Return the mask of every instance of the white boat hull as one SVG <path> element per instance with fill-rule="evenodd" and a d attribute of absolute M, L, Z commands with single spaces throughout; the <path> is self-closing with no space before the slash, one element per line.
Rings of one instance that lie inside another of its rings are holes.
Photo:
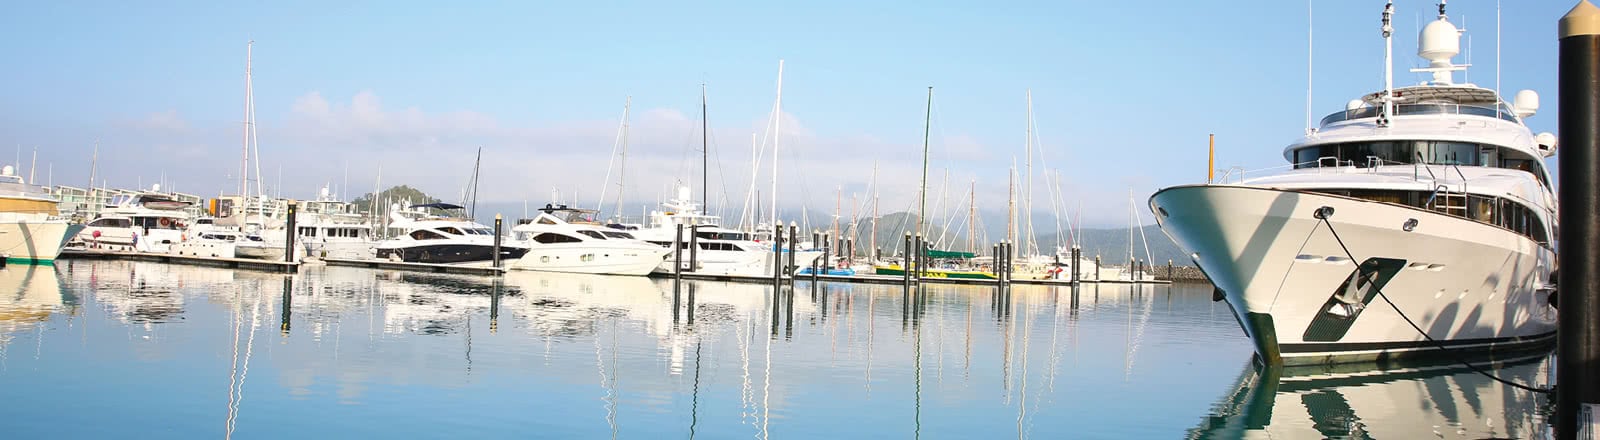
<path fill-rule="evenodd" d="M 33 263 L 47 263 L 56 259 L 68 238 L 70 233 L 69 229 L 76 229 L 64 221 L 32 221 L 14 220 L 12 221 L 0 221 L 0 257 L 12 262 Z"/>
<path fill-rule="evenodd" d="M 1437 353 L 1436 343 L 1464 349 L 1508 350 L 1553 343 L 1556 317 L 1545 290 L 1555 259 L 1551 249 L 1507 229 L 1454 216 L 1403 206 L 1317 193 L 1244 186 L 1213 185 L 1171 187 L 1153 195 L 1149 203 L 1164 231 L 1187 252 L 1221 291 L 1265 362 L 1295 365 L 1394 360 L 1401 357 Z M 1356 260 L 1349 259 L 1329 226 L 1312 215 L 1321 207 L 1334 208 L 1327 220 Z M 1363 299 L 1364 304 L 1347 307 L 1333 303 L 1337 291 L 1345 298 Z M 1365 276 L 1352 291 L 1344 285 L 1358 274 Z M 1405 320 L 1409 319 L 1438 343 L 1428 341 Z M 1404 227 L 1415 220 L 1410 232 Z"/>
<path fill-rule="evenodd" d="M 375 258 L 376 250 L 376 242 L 368 241 L 340 241 L 304 240 L 302 242 L 309 256 L 328 259 L 362 260 Z"/>
<path fill-rule="evenodd" d="M 528 243 L 529 251 L 511 265 L 511 269 L 522 270 L 573 273 L 623 275 L 639 276 L 648 274 L 661 263 L 670 250 L 640 242 L 630 245 L 609 245 L 602 242 L 584 242 L 571 244 L 550 244 Z"/>
<path fill-rule="evenodd" d="M 237 245 L 231 241 L 191 239 L 187 241 L 173 245 L 171 253 L 181 256 L 191 256 L 221 258 L 237 258 L 236 249 Z"/>

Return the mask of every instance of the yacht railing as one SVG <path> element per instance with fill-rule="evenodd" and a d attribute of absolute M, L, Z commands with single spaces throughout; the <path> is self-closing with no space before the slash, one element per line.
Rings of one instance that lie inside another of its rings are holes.
<path fill-rule="evenodd" d="M 1396 106 L 1395 116 L 1437 115 L 1464 115 L 1494 118 L 1516 123 L 1518 121 L 1510 109 L 1456 104 L 1428 103 L 1426 104 L 1401 104 Z M 1381 111 L 1381 107 L 1364 107 L 1357 109 L 1345 110 L 1328 115 L 1321 120 L 1321 126 L 1344 121 L 1377 117 Z"/>

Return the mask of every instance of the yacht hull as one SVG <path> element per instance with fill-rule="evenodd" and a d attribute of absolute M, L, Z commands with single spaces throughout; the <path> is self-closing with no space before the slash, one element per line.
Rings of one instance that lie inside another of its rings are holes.
<path fill-rule="evenodd" d="M 0 222 L 0 255 L 8 262 L 31 264 L 48 264 L 54 261 L 67 241 L 82 226 L 70 225 L 64 221 L 17 221 Z"/>
<path fill-rule="evenodd" d="M 385 248 L 381 247 L 377 249 L 377 258 L 395 260 L 406 262 L 438 264 L 453 264 L 483 262 L 493 261 L 494 252 L 493 245 L 456 243 L 445 244 L 424 244 L 400 247 Z M 511 261 L 522 257 L 528 252 L 527 248 L 501 245 L 501 261 Z"/>
<path fill-rule="evenodd" d="M 376 242 L 366 241 L 329 241 L 317 240 L 303 242 L 309 256 L 327 259 L 345 259 L 349 260 L 364 259 L 371 259 L 375 254 Z"/>
<path fill-rule="evenodd" d="M 559 245 L 537 244 L 531 246 L 526 253 L 511 265 L 511 269 L 569 273 L 624 275 L 638 276 L 647 275 L 663 262 L 670 250 L 643 243 L 633 246 L 611 246 L 593 242 L 586 242 L 575 245 Z"/>
<path fill-rule="evenodd" d="M 1149 199 L 1162 230 L 1190 255 L 1221 292 L 1265 363 L 1299 365 L 1384 361 L 1439 354 L 1438 344 L 1460 349 L 1506 351 L 1546 346 L 1554 341 L 1555 314 L 1545 289 L 1555 259 L 1552 250 L 1507 229 L 1449 215 L 1404 206 L 1317 193 L 1244 186 L 1203 185 L 1166 188 Z M 1322 206 L 1334 209 L 1324 222 L 1313 215 Z M 1434 340 L 1430 342 L 1408 323 L 1407 318 Z"/>

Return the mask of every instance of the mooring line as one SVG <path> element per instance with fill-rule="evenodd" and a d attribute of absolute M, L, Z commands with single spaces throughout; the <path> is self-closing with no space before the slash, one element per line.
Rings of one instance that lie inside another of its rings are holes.
<path fill-rule="evenodd" d="M 1552 388 L 1538 388 L 1513 382 L 1490 373 L 1467 361 L 1455 351 L 1430 336 L 1423 330 L 1392 302 L 1376 283 L 1371 285 L 1380 298 L 1386 303 L 1406 322 L 1416 331 L 1441 351 L 1447 353 L 1458 363 L 1481 375 L 1511 387 L 1537 393 L 1552 394 L 1556 391 Z M 1325 224 L 1347 257 L 1356 264 L 1358 272 L 1361 260 L 1357 260 L 1346 246 L 1326 215 L 1318 217 L 1320 221 Z"/>

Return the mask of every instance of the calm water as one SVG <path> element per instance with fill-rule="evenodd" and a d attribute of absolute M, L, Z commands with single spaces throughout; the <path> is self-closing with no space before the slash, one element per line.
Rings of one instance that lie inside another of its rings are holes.
<path fill-rule="evenodd" d="M 1117 438 L 1354 437 L 1433 438 L 1529 437 L 1541 432 L 1548 402 L 1468 373 L 1452 372 L 1300 379 L 1274 377 L 1248 368 L 1251 349 L 1225 305 L 1210 301 L 1210 286 L 1088 286 L 1078 289 L 1017 286 L 1007 298 L 987 288 L 931 286 L 909 304 L 897 286 L 799 284 L 775 317 L 770 286 L 686 281 L 684 299 L 694 292 L 693 317 L 673 314 L 673 287 L 665 280 L 513 272 L 497 285 L 492 279 L 314 266 L 295 276 L 132 262 L 65 261 L 56 266 L 0 268 L 0 406 L 6 438 L 181 437 L 279 438 L 310 435 L 318 437 L 763 438 L 871 437 L 876 438 Z M 1521 383 L 1546 381 L 1547 362 L 1539 360 L 1500 371 Z"/>

